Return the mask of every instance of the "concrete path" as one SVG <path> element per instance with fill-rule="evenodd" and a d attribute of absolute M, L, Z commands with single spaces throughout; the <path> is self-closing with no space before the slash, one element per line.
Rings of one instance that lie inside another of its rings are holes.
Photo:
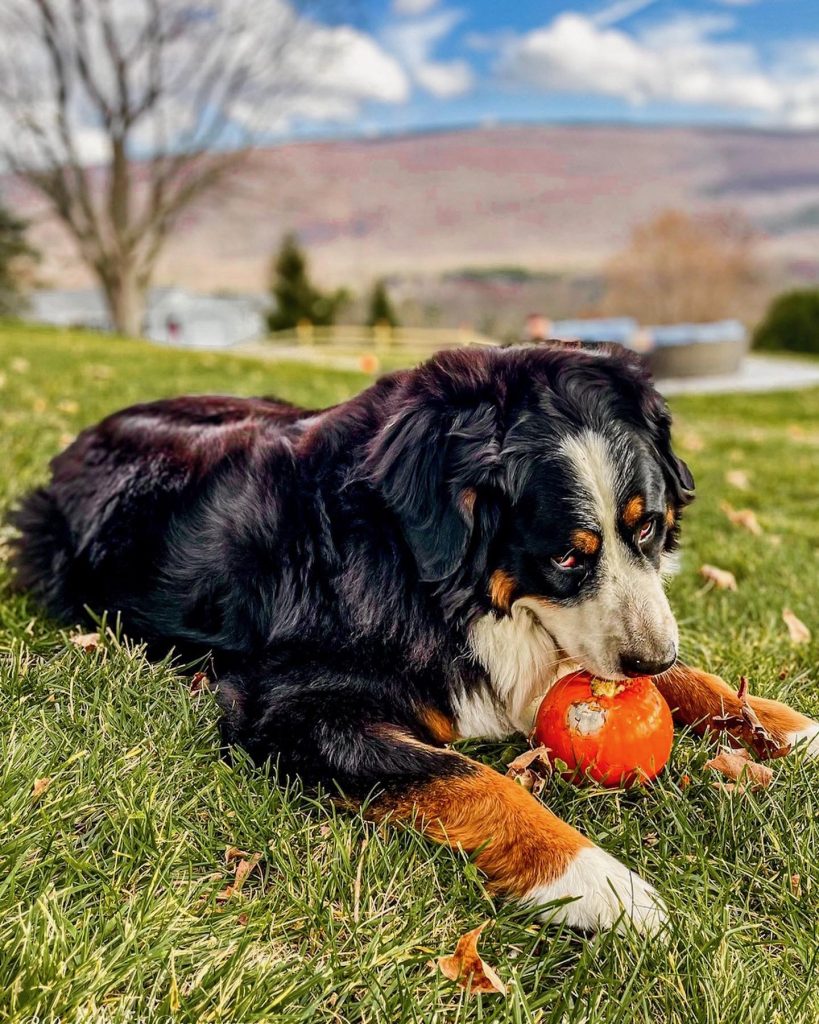
<path fill-rule="evenodd" d="M 819 362 L 803 361 L 784 357 L 762 356 L 754 354 L 746 357 L 740 370 L 735 374 L 701 377 L 661 379 L 656 382 L 658 390 L 667 395 L 707 393 L 758 392 L 795 389 L 819 385 Z"/>

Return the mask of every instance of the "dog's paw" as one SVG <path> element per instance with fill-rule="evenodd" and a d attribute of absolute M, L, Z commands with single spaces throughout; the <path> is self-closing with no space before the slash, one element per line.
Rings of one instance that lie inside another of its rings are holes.
<path fill-rule="evenodd" d="M 590 846 L 580 850 L 560 877 L 548 883 L 536 887 L 526 896 L 526 903 L 531 906 L 545 906 L 540 918 L 545 921 L 561 921 L 581 931 L 590 932 L 614 928 L 620 933 L 632 928 L 644 934 L 656 934 L 666 925 L 667 913 L 664 903 L 654 888 L 616 859 L 598 847 Z M 546 907 L 550 902 L 569 898 L 572 900 L 555 907 Z"/>
<path fill-rule="evenodd" d="M 809 721 L 806 726 L 789 734 L 788 740 L 794 752 L 813 759 L 819 758 L 819 722 Z"/>

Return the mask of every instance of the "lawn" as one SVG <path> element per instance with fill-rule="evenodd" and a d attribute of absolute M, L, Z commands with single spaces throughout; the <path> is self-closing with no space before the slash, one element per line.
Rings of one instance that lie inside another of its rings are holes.
<path fill-rule="evenodd" d="M 489 900 L 478 872 L 457 853 L 431 847 L 415 835 L 378 828 L 293 788 L 286 792 L 244 762 L 229 768 L 217 758 L 216 710 L 208 692 L 195 692 L 171 663 L 151 664 L 112 629 L 96 651 L 81 651 L 27 599 L 10 595 L 5 565 L 0 564 L 0 1020 L 376 1022 L 620 1022 L 792 1024 L 819 1020 L 815 965 L 819 946 L 819 765 L 796 758 L 775 763 L 775 785 L 758 794 L 730 795 L 713 787 L 703 740 L 679 736 L 668 771 L 650 790 L 625 794 L 551 784 L 544 795 L 550 806 L 657 884 L 672 911 L 668 943 L 602 935 L 588 941 Z M 816 643 L 793 647 L 780 617 L 786 604 L 819 635 L 819 391 L 779 395 L 675 399 L 677 447 L 694 469 L 700 497 L 688 513 L 681 572 L 671 585 L 686 657 L 735 681 L 746 673 L 755 692 L 785 699 L 819 716 Z M 0 506 L 45 477 L 47 462 L 81 427 L 121 405 L 180 392 L 277 393 L 308 405 L 337 401 L 366 383 L 366 377 L 212 355 L 170 352 L 133 342 L 0 326 Z M 509 995 L 471 998 L 428 966 L 430 959 L 451 951 L 458 936 L 490 916 L 496 921 L 482 939 L 482 952 L 509 985 Z M 223 899 L 234 870 L 224 862 L 230 845 L 263 855 L 241 892 Z M 704 589 L 696 570 L 706 561 L 736 573 L 737 593 Z M 758 537 L 730 524 L 719 504 L 724 501 L 754 509 L 765 533 Z M 522 745 L 472 744 L 471 752 L 501 769 Z M 729 471 L 744 470 L 752 486 L 745 492 L 725 480 Z M 32 796 L 35 779 L 52 779 L 42 795 Z"/>

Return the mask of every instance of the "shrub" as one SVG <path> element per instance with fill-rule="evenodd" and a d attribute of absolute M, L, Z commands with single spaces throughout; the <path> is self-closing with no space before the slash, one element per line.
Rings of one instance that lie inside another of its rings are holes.
<path fill-rule="evenodd" d="M 779 296 L 773 301 L 764 318 L 755 331 L 754 347 L 775 350 L 786 350 L 819 354 L 819 289 L 804 289 L 790 291 Z"/>

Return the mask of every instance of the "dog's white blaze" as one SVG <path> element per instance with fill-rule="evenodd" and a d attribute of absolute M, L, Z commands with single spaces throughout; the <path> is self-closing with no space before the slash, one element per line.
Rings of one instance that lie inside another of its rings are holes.
<path fill-rule="evenodd" d="M 657 934 L 668 919 L 666 909 L 656 890 L 648 883 L 602 849 L 593 846 L 581 849 L 575 856 L 564 873 L 553 881 L 535 887 L 524 897 L 524 903 L 531 906 L 541 906 L 557 900 L 573 898 L 572 902 L 544 909 L 541 915 L 543 920 L 564 922 L 572 927 L 588 931 L 614 928 L 623 933 L 629 926 L 645 934 Z"/>

